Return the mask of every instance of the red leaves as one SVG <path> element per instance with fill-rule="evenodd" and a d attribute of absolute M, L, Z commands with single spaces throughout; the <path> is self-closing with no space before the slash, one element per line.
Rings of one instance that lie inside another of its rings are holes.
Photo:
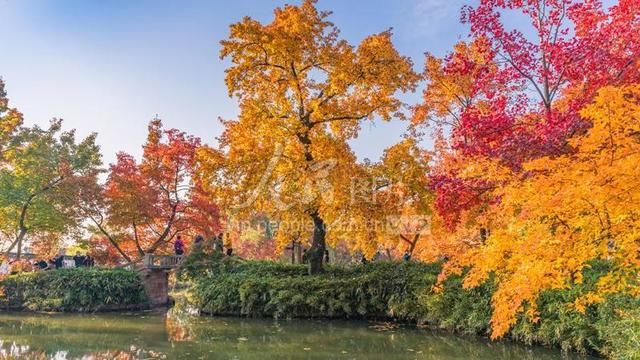
<path fill-rule="evenodd" d="M 132 156 L 124 153 L 118 154 L 116 163 L 110 166 L 110 173 L 105 188 L 105 194 L 109 210 L 109 225 L 116 227 L 126 242 L 132 242 L 136 245 L 129 247 L 135 251 L 142 252 L 153 252 L 160 249 L 170 250 L 169 242 L 178 234 L 201 235 L 212 238 L 219 230 L 218 210 L 216 206 L 204 193 L 201 187 L 194 179 L 195 152 L 200 145 L 200 139 L 186 134 L 175 129 L 163 130 L 160 120 L 154 119 L 149 126 L 149 134 L 144 148 L 142 161 L 138 163 Z"/>
<path fill-rule="evenodd" d="M 589 92 L 589 98 L 595 95 L 595 90 L 608 85 L 617 85 L 640 82 L 640 70 L 638 61 L 640 53 L 640 3 L 636 0 L 621 0 L 607 11 L 602 10 L 597 2 L 589 1 L 576 5 L 570 15 L 575 25 L 576 37 L 581 45 L 579 54 L 582 58 L 581 67 L 573 74 L 576 82 L 585 84 L 584 88 Z"/>
<path fill-rule="evenodd" d="M 434 208 L 440 213 L 446 228 L 450 230 L 454 229 L 461 220 L 461 216 L 464 211 L 486 202 L 486 198 L 482 196 L 493 188 L 492 184 L 484 180 L 476 180 L 462 179 L 457 177 L 444 175 L 436 175 L 431 177 L 430 187 L 435 191 L 436 197 L 434 203 Z"/>
<path fill-rule="evenodd" d="M 627 187 L 630 180 L 621 180 L 633 172 L 624 167 L 637 168 L 637 162 L 628 157 L 635 153 L 636 141 L 621 145 L 629 137 L 619 129 L 630 127 L 634 106 L 609 87 L 640 83 L 640 1 L 623 0 L 606 10 L 596 0 L 480 0 L 478 7 L 464 7 L 462 19 L 471 26 L 471 44 L 487 43 L 487 49 L 475 53 L 466 50 L 472 45 L 458 44 L 450 55 L 441 60 L 428 56 L 425 75 L 429 83 L 424 93 L 424 103 L 416 108 L 416 118 L 439 117 L 438 125 L 451 126 L 438 130 L 451 136 L 436 147 L 440 155 L 430 182 L 436 194 L 435 206 L 442 224 L 437 235 L 441 253 L 448 256 L 448 269 L 471 268 L 465 283 L 477 285 L 493 273 L 499 284 L 494 298 L 493 336 L 502 336 L 515 321 L 520 305 L 527 301 L 531 305 L 541 290 L 562 286 L 581 270 L 584 263 L 599 256 L 610 261 L 626 239 L 631 239 L 629 251 L 620 256 L 623 269 L 637 253 L 637 238 L 624 234 L 633 227 L 621 227 L 621 236 L 612 235 L 612 224 L 637 218 L 624 214 L 612 222 L 602 220 L 601 214 L 618 211 L 626 212 L 625 205 L 633 202 L 605 194 L 609 191 L 632 196 L 632 190 L 609 190 L 616 186 Z M 505 14 L 517 21 L 511 29 L 501 18 Z M 593 243 L 603 232 L 608 243 Z M 596 106 L 592 104 L 598 93 L 604 94 Z M 606 146 L 617 149 L 604 157 Z M 603 209 L 596 209 L 597 200 L 602 199 Z M 597 220 L 587 219 L 594 210 Z M 480 59 L 478 53 L 492 55 Z M 564 264 L 553 274 L 556 264 Z M 586 208 L 579 210 L 581 200 Z"/>
<path fill-rule="evenodd" d="M 598 1 L 548 0 L 481 0 L 477 7 L 464 7 L 461 20 L 470 25 L 472 40 L 468 45 L 458 44 L 450 55 L 441 60 L 428 57 L 425 74 L 429 83 L 424 93 L 424 103 L 416 108 L 416 117 L 422 119 L 432 116 L 454 120 L 435 122 L 450 126 L 451 149 L 460 156 L 480 156 L 498 160 L 517 172 L 523 162 L 546 156 L 557 156 L 571 151 L 567 139 L 585 132 L 590 126 L 577 112 L 595 96 L 597 89 L 607 85 L 640 82 L 640 1 L 624 0 L 605 11 Z M 434 181 L 440 184 L 439 190 L 461 191 L 460 195 L 439 194 L 439 209 L 451 208 L 456 218 L 457 209 L 470 202 L 464 200 L 466 192 L 450 175 L 441 175 L 445 177 Z M 508 28 L 501 18 L 507 12 L 511 18 L 525 18 L 530 21 L 519 21 L 516 28 Z M 459 202 L 454 206 L 444 206 L 445 199 Z M 445 187 L 443 179 L 448 179 L 453 182 Z"/>

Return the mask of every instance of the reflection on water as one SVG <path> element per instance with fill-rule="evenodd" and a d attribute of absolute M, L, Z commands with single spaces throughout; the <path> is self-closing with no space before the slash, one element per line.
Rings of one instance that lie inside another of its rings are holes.
<path fill-rule="evenodd" d="M 0 314 L 0 358 L 53 359 L 279 359 L 426 359 L 441 360 L 464 359 L 563 359 L 559 351 L 542 348 L 529 348 L 507 343 L 491 343 L 477 339 L 462 338 L 406 327 L 378 326 L 365 322 L 319 321 L 284 321 L 226 318 L 197 318 L 170 312 L 169 314 L 94 315 L 58 314 L 54 315 Z"/>

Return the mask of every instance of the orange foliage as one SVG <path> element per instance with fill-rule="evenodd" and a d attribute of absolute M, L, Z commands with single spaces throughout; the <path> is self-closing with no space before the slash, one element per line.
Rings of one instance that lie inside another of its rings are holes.
<path fill-rule="evenodd" d="M 347 239 L 352 247 L 375 253 L 370 235 L 363 226 L 357 226 L 358 231 L 341 230 L 332 224 L 347 218 L 357 223 L 366 221 L 365 212 L 351 203 L 349 191 L 353 179 L 364 175 L 347 141 L 357 137 L 362 123 L 377 118 L 388 120 L 399 114 L 403 103 L 395 96 L 397 92 L 414 89 L 418 76 L 413 72 L 411 61 L 397 52 L 391 40 L 391 31 L 386 31 L 368 36 L 355 46 L 340 38 L 338 29 L 328 20 L 330 13 L 316 10 L 315 1 L 307 0 L 298 6 L 287 5 L 274 11 L 274 19 L 266 25 L 248 17 L 230 26 L 230 37 L 222 42 L 221 57 L 231 60 L 225 79 L 229 94 L 239 100 L 240 113 L 237 120 L 223 122 L 226 129 L 220 138 L 220 150 L 204 149 L 200 152 L 201 176 L 206 180 L 210 192 L 216 199 L 220 198 L 235 219 L 248 219 L 258 212 L 263 212 L 280 224 L 299 227 L 299 237 L 303 239 L 313 238 L 308 253 L 312 272 L 320 271 L 326 242 L 333 244 Z M 276 238 L 280 245 L 291 243 L 292 232 L 277 231 Z"/>
<path fill-rule="evenodd" d="M 498 286 L 493 298 L 492 337 L 502 336 L 516 321 L 517 313 L 527 310 L 530 316 L 535 317 L 535 301 L 542 290 L 564 288 L 581 281 L 581 273 L 590 260 L 599 259 L 611 262 L 613 270 L 599 281 L 598 288 L 577 302 L 579 310 L 590 302 L 602 300 L 604 294 L 625 292 L 638 296 L 640 291 L 637 274 L 640 269 L 640 214 L 637 205 L 640 200 L 640 179 L 636 176 L 640 155 L 640 86 L 633 85 L 619 88 L 605 88 L 600 91 L 594 102 L 583 109 L 580 114 L 594 124 L 587 133 L 569 140 L 575 152 L 557 157 L 544 157 L 524 164 L 525 174 L 513 172 L 486 158 L 467 158 L 464 175 L 499 179 L 503 185 L 494 189 L 493 194 L 501 201 L 487 204 L 480 213 L 467 213 L 465 226 L 453 232 L 443 230 L 438 233 L 441 248 L 451 259 L 446 265 L 446 272 L 460 272 L 463 267 L 471 267 L 463 285 L 470 287 L 477 286 L 493 274 Z M 483 240 L 477 232 L 481 226 L 491 230 Z"/>

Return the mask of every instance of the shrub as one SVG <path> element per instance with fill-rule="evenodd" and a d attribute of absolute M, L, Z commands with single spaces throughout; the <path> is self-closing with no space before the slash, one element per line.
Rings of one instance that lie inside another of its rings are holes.
<path fill-rule="evenodd" d="M 185 260 L 181 277 L 191 283 L 187 301 L 205 314 L 245 316 L 264 316 L 280 318 L 310 317 L 387 319 L 428 325 L 429 327 L 469 334 L 489 335 L 490 330 L 491 300 L 495 287 L 491 280 L 474 289 L 463 289 L 461 276 L 448 277 L 437 292 L 432 291 L 441 268 L 439 264 L 378 262 L 347 268 L 329 267 L 325 274 L 309 276 L 304 266 L 260 261 L 248 261 L 216 255 L 210 256 L 201 254 Z M 576 311 L 571 304 L 580 296 L 593 289 L 598 279 L 609 270 L 607 262 L 593 262 L 583 275 L 583 282 L 561 289 L 543 292 L 537 303 L 539 318 L 534 321 L 522 316 L 507 337 L 528 344 L 543 344 L 586 353 L 595 352 L 617 358 L 638 359 L 638 343 L 640 331 L 640 299 L 622 296 L 608 298 L 604 303 L 589 305 L 584 313 Z"/>
<path fill-rule="evenodd" d="M 491 316 L 491 295 L 493 291 L 493 285 L 488 282 L 476 288 L 466 290 L 462 289 L 462 276 L 451 276 L 445 280 L 438 292 L 429 291 L 423 292 L 420 298 L 420 302 L 424 308 L 425 316 L 425 322 L 432 327 L 472 335 L 489 335 L 489 323 Z"/>
<path fill-rule="evenodd" d="M 185 260 L 180 278 L 193 281 L 190 297 L 194 305 L 203 313 L 248 316 L 271 316 L 279 318 L 310 317 L 373 318 L 392 318 L 405 321 L 421 321 L 424 315 L 418 301 L 419 292 L 427 291 L 435 282 L 440 267 L 436 264 L 406 263 L 373 263 L 348 269 L 331 267 L 322 275 L 308 276 L 306 268 L 300 265 L 291 265 L 260 261 L 244 261 L 232 258 L 214 256 Z"/>
<path fill-rule="evenodd" d="M 23 273 L 10 276 L 0 281 L 0 287 L 4 289 L 4 294 L 0 296 L 0 306 L 5 308 L 35 311 L 72 311 L 83 312 L 129 308 L 147 307 L 148 300 L 142 284 L 135 272 L 119 269 L 79 268 L 77 269 L 63 269 L 30 273 Z"/>
<path fill-rule="evenodd" d="M 604 341 L 604 345 L 601 352 L 614 359 L 640 359 L 640 309 L 636 308 L 631 310 L 623 311 L 619 311 L 611 321 L 599 322 L 599 328 L 600 334 Z"/>
<path fill-rule="evenodd" d="M 583 282 L 569 284 L 566 288 L 546 291 L 542 293 L 537 302 L 538 320 L 534 322 L 522 316 L 510 333 L 510 337 L 528 344 L 537 343 L 553 346 L 557 346 L 565 350 L 573 350 L 583 353 L 596 352 L 602 355 L 608 355 L 614 358 L 620 358 L 613 355 L 611 344 L 619 339 L 611 339 L 611 327 L 615 327 L 621 320 L 621 313 L 640 310 L 640 299 L 622 295 L 612 295 L 607 297 L 604 302 L 588 305 L 584 312 L 577 311 L 573 305 L 578 298 L 595 289 L 598 280 L 610 270 L 610 263 L 602 261 L 592 261 L 583 272 Z"/>

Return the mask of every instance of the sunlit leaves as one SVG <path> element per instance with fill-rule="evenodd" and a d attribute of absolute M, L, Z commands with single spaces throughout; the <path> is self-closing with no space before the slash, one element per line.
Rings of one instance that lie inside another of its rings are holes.
<path fill-rule="evenodd" d="M 143 157 L 139 162 L 130 155 L 123 153 L 118 153 L 116 162 L 110 166 L 108 178 L 95 207 L 89 213 L 102 236 L 110 237 L 112 245 L 116 245 L 131 258 L 138 258 L 144 253 L 152 253 L 156 251 L 167 251 L 172 240 L 179 235 L 190 238 L 200 235 L 210 238 L 218 234 L 219 228 L 218 207 L 205 195 L 201 184 L 194 175 L 196 150 L 200 147 L 200 139 L 174 129 L 164 129 L 159 119 L 150 122 L 147 140 L 143 147 Z M 101 242 L 96 239 L 96 244 Z"/>
<path fill-rule="evenodd" d="M 9 247 L 20 250 L 26 235 L 43 254 L 55 252 L 61 237 L 78 228 L 84 220 L 75 205 L 83 196 L 83 189 L 95 182 L 101 163 L 101 156 L 93 134 L 77 142 L 74 131 L 62 132 L 62 120 L 53 120 L 47 130 L 36 126 L 29 128 L 20 128 L 11 139 L 11 144 L 4 152 L 5 166 L 0 169 L 0 225 L 5 236 L 13 239 Z"/>
<path fill-rule="evenodd" d="M 2 79 L 0 77 L 0 166 L 3 164 L 1 163 L 5 149 L 8 146 L 12 136 L 16 130 L 22 123 L 22 114 L 15 109 L 9 107 L 9 101 L 5 89 L 5 85 Z"/>
<path fill-rule="evenodd" d="M 352 45 L 340 38 L 338 30 L 328 19 L 329 13 L 316 10 L 314 1 L 306 0 L 299 6 L 288 5 L 275 10 L 273 22 L 263 24 L 248 17 L 230 27 L 229 39 L 222 41 L 221 57 L 232 61 L 225 73 L 229 94 L 238 98 L 241 112 L 237 120 L 224 122 L 225 130 L 220 140 L 221 148 L 201 151 L 201 176 L 206 179 L 212 195 L 225 200 L 231 216 L 238 218 L 250 218 L 257 212 L 264 212 L 278 222 L 289 221 L 304 225 L 298 234 L 279 232 L 275 236 L 282 244 L 289 243 L 294 235 L 307 240 L 312 232 L 308 225 L 314 220 L 329 224 L 346 219 L 362 218 L 362 211 L 350 204 L 349 185 L 357 177 L 366 175 L 356 162 L 356 158 L 346 141 L 357 136 L 362 122 L 381 118 L 385 120 L 401 116 L 401 103 L 395 92 L 413 90 L 418 79 L 408 58 L 400 55 L 391 42 L 391 31 L 386 31 L 368 36 L 359 45 Z M 350 241 L 362 248 L 368 238 L 363 234 L 351 234 Z M 329 229 L 328 238 L 333 243 L 345 238 L 346 233 Z M 324 234 L 314 241 L 315 246 L 324 248 Z"/>
<path fill-rule="evenodd" d="M 471 40 L 457 45 L 451 54 L 441 60 L 428 55 L 425 70 L 427 82 L 423 102 L 416 108 L 414 121 L 417 125 L 433 119 L 441 136 L 436 145 L 437 160 L 432 170 L 431 185 L 436 193 L 434 226 L 440 254 L 449 259 L 444 274 L 470 269 L 464 284 L 473 287 L 492 277 L 499 284 L 494 299 L 493 336 L 502 336 L 515 321 L 517 313 L 525 311 L 535 318 L 535 301 L 542 290 L 567 286 L 581 280 L 581 272 L 588 261 L 597 257 L 615 262 L 614 270 L 602 279 L 598 290 L 580 300 L 578 309 L 610 292 L 634 292 L 633 275 L 637 270 L 637 252 L 631 244 L 637 242 L 636 215 L 631 205 L 636 201 L 633 176 L 636 150 L 637 93 L 639 45 L 640 11 L 637 1 L 623 1 L 605 10 L 599 2 L 560 0 L 511 1 L 483 0 L 476 6 L 465 8 L 462 19 L 471 25 Z M 506 13 L 528 20 L 511 27 L 506 26 L 502 16 Z"/>
<path fill-rule="evenodd" d="M 584 135 L 570 139 L 575 152 L 557 157 L 544 157 L 524 164 L 526 175 L 514 174 L 510 180 L 503 179 L 502 186 L 493 191 L 500 201 L 487 206 L 483 215 L 476 222 L 476 229 L 483 225 L 491 230 L 485 239 L 451 260 L 449 268 L 471 266 L 465 282 L 465 286 L 477 286 L 493 274 L 499 283 L 493 299 L 493 337 L 502 336 L 516 321 L 516 314 L 527 309 L 534 316 L 537 296 L 544 290 L 562 288 L 581 282 L 581 274 L 588 262 L 594 259 L 606 260 L 612 264 L 612 271 L 600 280 L 598 288 L 578 301 L 579 310 L 590 302 L 603 300 L 603 294 L 624 292 L 636 295 L 640 294 L 637 274 L 640 269 L 640 245 L 638 238 L 640 231 L 640 216 L 636 205 L 640 198 L 640 184 L 636 176 L 640 153 L 640 87 L 603 88 L 594 102 L 580 112 L 594 126 Z"/>

